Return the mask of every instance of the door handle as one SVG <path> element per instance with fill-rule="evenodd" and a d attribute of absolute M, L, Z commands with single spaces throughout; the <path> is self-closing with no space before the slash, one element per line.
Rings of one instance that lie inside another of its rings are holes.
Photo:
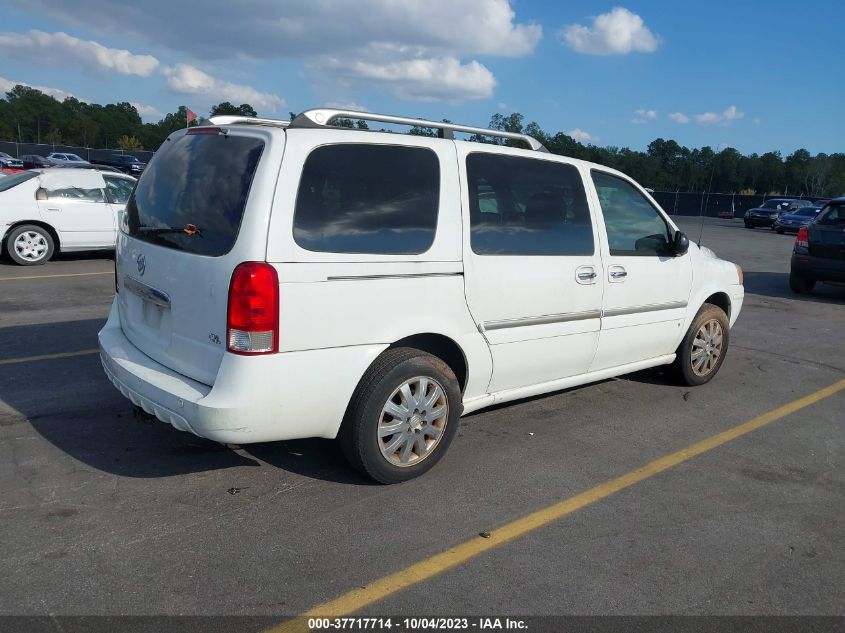
<path fill-rule="evenodd" d="M 617 270 L 610 273 L 611 277 L 615 279 L 619 279 L 627 277 L 627 272 L 623 270 Z"/>
<path fill-rule="evenodd" d="M 590 285 L 595 284 L 598 274 L 593 266 L 588 265 L 579 267 L 576 270 L 576 278 L 578 284 L 585 285 Z"/>
<path fill-rule="evenodd" d="M 609 282 L 614 283 L 619 283 L 624 282 L 627 276 L 627 272 L 623 266 L 618 265 L 614 265 L 609 267 L 608 272 L 608 276 Z"/>
<path fill-rule="evenodd" d="M 584 271 L 578 273 L 578 279 L 586 281 L 587 280 L 595 279 L 597 275 L 598 274 L 594 271 L 590 272 Z"/>

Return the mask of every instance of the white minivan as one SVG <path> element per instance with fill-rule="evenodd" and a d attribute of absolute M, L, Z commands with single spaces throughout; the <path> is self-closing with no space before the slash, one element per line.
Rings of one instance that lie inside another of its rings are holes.
<path fill-rule="evenodd" d="M 288 122 L 225 116 L 170 136 L 143 173 L 122 218 L 116 256 L 116 298 L 99 339 L 105 374 L 134 405 L 179 429 L 223 443 L 239 444 L 311 437 L 338 438 L 351 464 L 380 483 L 400 482 L 425 472 L 440 459 L 455 436 L 461 415 L 484 407 L 669 363 L 682 381 L 695 386 L 709 381 L 721 367 L 744 296 L 742 269 L 689 242 L 642 187 L 613 169 L 548 153 L 537 140 L 523 135 L 368 113 L 323 109 L 307 111 Z M 349 129 L 331 125 L 347 118 L 433 129 L 437 137 Z M 505 139 L 507 145 L 454 140 L 455 132 Z"/>

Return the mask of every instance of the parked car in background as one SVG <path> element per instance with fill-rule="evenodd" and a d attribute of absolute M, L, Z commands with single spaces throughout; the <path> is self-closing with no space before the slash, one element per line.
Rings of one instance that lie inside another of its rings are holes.
<path fill-rule="evenodd" d="M 803 207 L 788 213 L 783 213 L 777 217 L 773 224 L 773 229 L 780 234 L 787 232 L 797 232 L 800 228 L 810 223 L 818 214 L 821 210 L 821 206 L 812 205 Z"/>
<path fill-rule="evenodd" d="M 367 113 L 320 109 L 306 112 L 287 122 L 232 116 L 213 117 L 210 125 L 171 133 L 139 180 L 127 206 L 116 249 L 116 298 L 99 339 L 104 373 L 130 402 L 178 429 L 220 442 L 239 444 L 311 437 L 337 438 L 351 464 L 377 481 L 391 484 L 423 474 L 440 459 L 457 433 L 460 415 L 486 407 L 668 363 L 685 384 L 700 385 L 715 377 L 728 351 L 730 329 L 743 307 L 742 269 L 691 243 L 645 190 L 624 174 L 604 166 L 552 154 L 531 136 Z M 332 127 L 337 117 L 439 128 L 445 139 Z M 452 140 L 453 131 L 519 140 L 531 149 Z"/>
<path fill-rule="evenodd" d="M 767 227 L 771 228 L 776 218 L 782 213 L 787 213 L 808 205 L 811 201 L 791 198 L 772 198 L 767 200 L 759 207 L 750 209 L 745 213 L 744 218 L 745 228 Z"/>
<path fill-rule="evenodd" d="M 54 167 L 56 164 L 52 161 L 40 155 L 34 154 L 21 155 L 20 158 L 22 160 L 24 169 L 34 169 Z"/>
<path fill-rule="evenodd" d="M 0 249 L 15 263 L 22 265 L 44 264 L 57 252 L 109 249 L 114 247 L 119 212 L 123 211 L 136 180 L 123 174 L 103 174 L 96 170 L 80 169 L 47 169 L 26 171 L 4 178 L 0 184 Z"/>
<path fill-rule="evenodd" d="M 104 159 L 91 160 L 92 164 L 110 166 L 130 175 L 136 176 L 143 172 L 146 164 L 134 156 L 126 154 L 116 154 Z"/>
<path fill-rule="evenodd" d="M 817 282 L 828 282 L 845 283 L 845 196 L 828 202 L 813 222 L 799 229 L 796 239 L 791 260 L 791 270 L 789 280 L 790 287 L 795 293 L 810 293 Z"/>
<path fill-rule="evenodd" d="M 55 166 L 62 169 L 84 169 L 115 173 L 123 173 L 120 169 L 105 165 L 86 163 L 69 163 L 65 164 L 60 164 Z"/>
<path fill-rule="evenodd" d="M 82 164 L 86 165 L 90 165 L 90 162 L 83 159 L 76 154 L 68 153 L 52 153 L 47 156 L 47 159 L 58 165 L 78 165 Z"/>
<path fill-rule="evenodd" d="M 7 169 L 23 169 L 24 167 L 23 162 L 19 158 L 15 158 L 8 154 L 4 152 L 0 152 L 0 168 Z"/>

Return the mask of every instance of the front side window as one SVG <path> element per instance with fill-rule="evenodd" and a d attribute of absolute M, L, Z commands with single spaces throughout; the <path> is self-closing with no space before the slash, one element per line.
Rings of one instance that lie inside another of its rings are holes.
<path fill-rule="evenodd" d="M 622 256 L 671 256 L 668 224 L 639 190 L 626 180 L 594 169 L 592 176 L 599 198 L 608 238 L 610 254 Z"/>
<path fill-rule="evenodd" d="M 118 204 L 126 204 L 132 192 L 134 186 L 134 182 L 121 178 L 117 178 L 104 176 L 108 193 L 112 202 Z"/>
<path fill-rule="evenodd" d="M 51 200 L 67 200 L 76 201 L 99 202 L 105 202 L 102 189 L 87 189 L 76 187 L 61 187 L 63 188 L 47 189 L 47 198 Z"/>
<path fill-rule="evenodd" d="M 434 240 L 438 215 L 440 181 L 439 162 L 435 153 L 428 149 L 416 147 L 360 144 L 339 144 L 319 147 L 310 154 L 305 162 L 297 195 L 293 227 L 294 239 L 300 247 L 313 251 L 339 253 L 397 254 L 415 255 L 428 251 Z"/>
<path fill-rule="evenodd" d="M 474 253 L 481 255 L 587 255 L 595 253 L 591 219 L 581 176 L 574 166 L 551 161 L 484 153 L 472 153 L 467 158 L 467 171 L 471 228 L 471 246 Z"/>

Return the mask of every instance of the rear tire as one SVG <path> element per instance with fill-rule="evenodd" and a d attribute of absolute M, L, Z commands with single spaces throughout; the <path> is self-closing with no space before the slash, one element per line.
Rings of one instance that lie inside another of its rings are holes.
<path fill-rule="evenodd" d="M 797 273 L 790 273 L 789 282 L 790 289 L 797 294 L 806 294 L 811 293 L 815 285 L 816 281 L 796 274 Z"/>
<path fill-rule="evenodd" d="M 22 225 L 12 230 L 7 237 L 5 245 L 6 251 L 12 261 L 16 264 L 26 266 L 41 265 L 49 261 L 54 253 L 55 247 L 53 239 L 49 232 L 41 226 L 35 225 Z"/>
<path fill-rule="evenodd" d="M 389 484 L 410 480 L 428 471 L 442 458 L 456 434 L 462 409 L 460 387 L 452 369 L 440 358 L 413 348 L 392 348 L 382 353 L 364 375 L 354 393 L 338 436 L 342 451 L 352 466 L 378 483 Z"/>
<path fill-rule="evenodd" d="M 694 386 L 702 385 L 710 381 L 720 369 L 728 350 L 730 335 L 728 317 L 722 308 L 712 304 L 705 303 L 699 311 L 676 352 L 676 359 L 672 366 L 675 375 L 683 384 Z"/>

